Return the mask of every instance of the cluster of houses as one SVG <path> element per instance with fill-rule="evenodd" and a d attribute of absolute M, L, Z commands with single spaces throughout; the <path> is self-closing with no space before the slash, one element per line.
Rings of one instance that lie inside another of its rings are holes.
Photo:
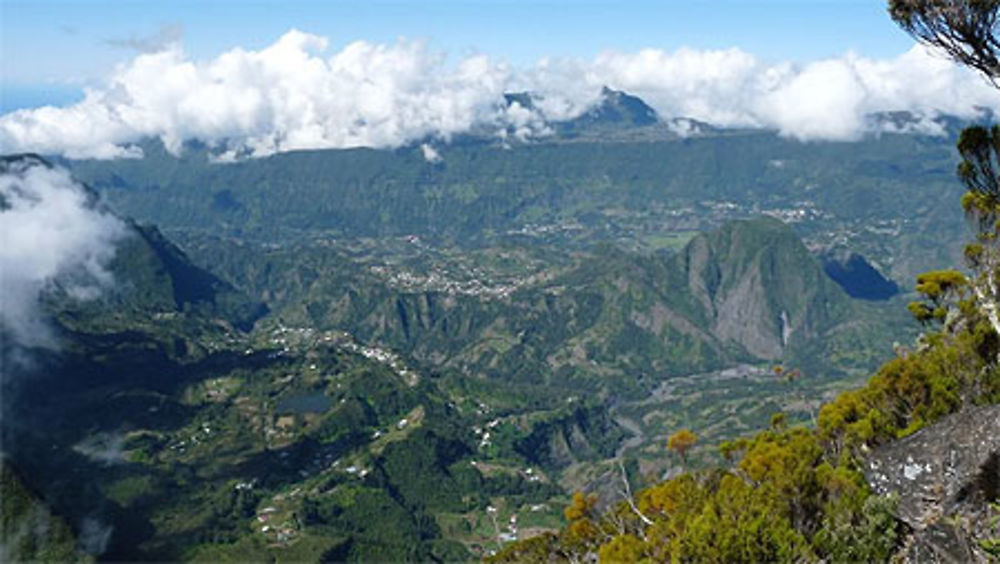
<path fill-rule="evenodd" d="M 519 474 L 530 482 L 540 482 L 543 478 L 541 473 L 535 471 L 532 467 L 528 467 L 522 470 L 518 470 Z M 480 462 L 473 460 L 470 461 L 470 465 L 482 471 L 484 468 L 490 466 L 482 466 Z M 545 506 L 538 506 L 540 509 L 530 509 L 533 511 L 537 511 Z"/>
<path fill-rule="evenodd" d="M 500 419 L 493 419 L 485 425 L 485 428 L 478 425 L 473 426 L 473 432 L 479 440 L 479 448 L 482 449 L 491 445 L 491 439 L 492 437 L 491 430 L 495 429 L 500 423 Z"/>
<path fill-rule="evenodd" d="M 507 521 L 506 530 L 501 530 L 496 518 L 499 509 L 491 505 L 486 508 L 486 510 L 494 524 L 497 531 L 497 536 L 498 544 L 502 545 L 503 543 L 516 541 L 518 532 L 517 519 L 517 513 L 512 513 Z"/>
<path fill-rule="evenodd" d="M 386 266 L 373 266 L 368 269 L 374 274 L 387 280 L 389 285 L 407 292 L 437 292 L 453 295 L 468 295 L 488 299 L 505 298 L 524 285 L 523 281 L 515 279 L 505 284 L 492 284 L 483 280 L 488 278 L 485 272 L 480 272 L 475 268 L 472 273 L 478 275 L 466 280 L 459 280 L 450 277 L 445 273 L 436 269 L 425 275 L 406 271 L 395 271 Z"/>
<path fill-rule="evenodd" d="M 211 436 L 212 432 L 211 425 L 207 422 L 202 422 L 200 426 L 186 439 L 183 439 L 168 446 L 169 449 L 178 453 L 179 454 L 184 454 L 188 448 L 196 446 L 206 439 Z"/>
<path fill-rule="evenodd" d="M 409 385 L 414 386 L 419 382 L 419 374 L 407 367 L 401 358 L 393 352 L 377 347 L 357 344 L 348 332 L 342 331 L 319 331 L 308 327 L 302 328 L 288 327 L 279 323 L 271 332 L 268 342 L 273 347 L 281 347 L 276 351 L 272 351 L 269 355 L 275 357 L 284 356 L 290 353 L 293 347 L 310 349 L 320 345 L 338 346 L 342 349 L 358 354 L 387 366 L 405 380 Z M 254 348 L 246 348 L 245 355 L 253 354 Z M 309 370 L 316 370 L 318 366 L 314 364 L 309 366 Z"/>
<path fill-rule="evenodd" d="M 293 524 L 287 520 L 279 524 L 275 516 L 278 510 L 272 506 L 268 506 L 258 511 L 256 518 L 260 527 L 259 531 L 280 544 L 285 544 L 291 540 L 297 535 L 297 531 Z"/>
<path fill-rule="evenodd" d="M 516 229 L 511 229 L 505 232 L 508 235 L 516 235 L 532 237 L 542 236 L 556 233 L 565 232 L 580 231 L 585 228 L 579 223 L 574 220 L 563 223 L 556 223 L 539 225 L 528 223 Z"/>
<path fill-rule="evenodd" d="M 387 366 L 407 382 L 411 387 L 419 383 L 419 375 L 414 371 L 408 368 L 399 356 L 387 350 L 372 346 L 359 345 L 352 340 L 343 344 L 344 349 L 361 355 L 368 359 L 376 361 Z"/>
<path fill-rule="evenodd" d="M 722 201 L 706 200 L 698 203 L 703 207 L 712 211 L 714 216 L 709 219 L 716 221 L 732 219 L 760 214 L 776 218 L 786 223 L 794 223 L 834 218 L 832 214 L 816 207 L 816 203 L 808 200 L 795 202 L 789 207 L 772 208 L 762 209 L 756 205 L 746 205 L 730 201 Z M 698 213 L 691 208 L 684 209 L 693 216 Z"/>

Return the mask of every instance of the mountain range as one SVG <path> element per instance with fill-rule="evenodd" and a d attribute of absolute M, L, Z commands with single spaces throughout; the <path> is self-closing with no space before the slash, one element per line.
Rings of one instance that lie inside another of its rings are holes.
<path fill-rule="evenodd" d="M 607 482 L 619 458 L 637 487 L 677 469 L 662 455 L 666 437 L 681 425 L 696 428 L 704 443 L 691 454 L 697 463 L 716 459 L 711 444 L 763 426 L 780 410 L 799 423 L 813 419 L 819 400 L 857 382 L 916 334 L 898 293 L 918 270 L 954 263 L 963 219 L 938 202 L 952 187 L 951 125 L 944 136 L 889 134 L 852 143 L 802 143 L 765 131 L 720 129 L 688 120 L 661 121 L 640 98 L 606 89 L 598 106 L 577 119 L 552 125 L 552 137 L 528 142 L 475 138 L 428 140 L 441 157 L 429 160 L 419 144 L 394 150 L 302 151 L 231 163 L 217 163 L 212 148 L 190 143 L 179 156 L 147 141 L 142 159 L 106 161 L 51 159 L 89 186 L 91 203 L 116 212 L 127 229 L 108 268 L 115 283 L 94 300 L 78 301 L 52 284 L 42 295 L 43 312 L 60 337 L 60 350 L 17 350 L 33 362 L 22 377 L 4 379 L 4 480 L 16 485 L 19 505 L 4 512 L 6 532 L 36 505 L 72 530 L 78 553 L 118 559 L 467 560 L 497 548 L 501 520 L 517 514 L 522 527 L 547 531 L 560 526 L 569 492 Z M 17 549 L 22 559 L 67 551 L 65 533 L 47 547 Z M 37 156 L 6 157 L 5 166 L 50 166 Z M 506 104 L 534 104 L 531 93 L 509 94 Z"/>
<path fill-rule="evenodd" d="M 438 246 L 484 247 L 502 240 L 589 247 L 604 240 L 639 252 L 675 248 L 694 232 L 720 226 L 725 221 L 766 214 L 790 223 L 814 252 L 854 251 L 900 287 L 908 287 L 917 273 L 957 263 L 966 228 L 961 212 L 939 202 L 957 191 L 953 182 L 954 138 L 962 123 L 944 118 L 941 135 L 886 133 L 852 142 L 801 142 L 764 130 L 726 130 L 683 121 L 701 134 L 682 136 L 675 132 L 683 122 L 649 122 L 649 107 L 628 94 L 606 91 L 604 102 L 576 120 L 554 124 L 552 137 L 511 144 L 479 137 L 429 141 L 440 158 L 429 163 L 419 144 L 394 150 L 354 149 L 292 152 L 227 164 L 215 163 L 212 148 L 191 144 L 179 156 L 168 154 L 157 141 L 143 143 L 144 159 L 58 161 L 102 194 L 110 206 L 142 222 L 154 223 L 174 237 L 178 230 L 267 242 L 307 238 L 317 234 L 340 239 L 418 236 Z M 526 93 L 508 99 L 531 99 Z"/>

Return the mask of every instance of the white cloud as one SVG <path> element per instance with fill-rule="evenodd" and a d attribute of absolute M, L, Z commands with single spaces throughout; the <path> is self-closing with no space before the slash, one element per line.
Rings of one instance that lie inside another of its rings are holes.
<path fill-rule="evenodd" d="M 443 159 L 439 152 L 432 146 L 424 142 L 420 147 L 424 158 L 427 162 L 432 164 L 441 162 Z"/>
<path fill-rule="evenodd" d="M 127 155 L 128 145 L 145 137 L 159 137 L 171 151 L 177 151 L 186 139 L 198 139 L 225 147 L 235 154 L 265 155 L 284 150 L 365 146 L 389 147 L 430 136 L 446 138 L 477 126 L 501 127 L 504 109 L 500 104 L 511 70 L 484 57 L 469 57 L 453 66 L 418 42 L 401 42 L 391 46 L 354 42 L 328 59 L 319 55 L 326 47 L 326 39 L 292 30 L 262 51 L 231 50 L 206 63 L 189 61 L 177 44 L 157 53 L 140 55 L 118 70 L 107 88 L 88 91 L 82 103 L 69 107 L 19 111 L 0 117 L 0 143 L 7 150 L 63 153 L 72 157 L 106 158 Z"/>
<path fill-rule="evenodd" d="M 665 118 L 688 117 L 721 126 L 769 127 L 799 139 L 852 139 L 886 126 L 868 119 L 873 112 L 907 110 L 928 118 L 918 131 L 934 131 L 929 119 L 941 113 L 973 118 L 978 106 L 1000 111 L 1000 94 L 977 76 L 918 46 L 893 59 L 870 59 L 853 54 L 803 65 L 769 64 L 739 49 L 706 51 L 645 49 L 634 53 L 604 52 L 591 61 L 544 58 L 530 68 L 517 69 L 479 54 L 453 62 L 419 42 L 402 41 L 387 46 L 358 41 L 327 57 L 327 39 L 293 30 L 259 52 L 236 48 L 207 61 L 191 61 L 176 42 L 156 53 L 143 53 L 117 69 L 107 86 L 87 91 L 84 100 L 70 107 L 23 110 L 0 116 L 0 146 L 6 151 L 30 151 L 99 158 L 138 156 L 133 144 L 146 137 L 158 137 L 175 152 L 186 139 L 199 139 L 221 149 L 221 161 L 245 155 L 261 156 L 285 150 L 365 146 L 390 147 L 472 131 L 502 136 L 533 137 L 551 132 L 545 121 L 574 118 L 595 102 L 603 85 L 640 95 Z M 541 95 L 531 108 L 503 103 L 503 93 L 529 90 Z"/>
<path fill-rule="evenodd" d="M 9 333 L 14 343 L 26 346 L 53 346 L 53 341 L 39 310 L 39 295 L 48 285 L 58 280 L 63 288 L 73 297 L 84 299 L 93 298 L 101 288 L 111 283 L 111 275 L 105 267 L 114 255 L 116 241 L 125 234 L 125 225 L 110 213 L 96 209 L 81 186 L 73 181 L 65 170 L 50 168 L 40 165 L 26 166 L 22 163 L 16 163 L 0 176 L 0 265 L 0 326 Z"/>
<path fill-rule="evenodd" d="M 910 111 L 928 121 L 942 114 L 974 119 L 978 114 L 978 107 L 1000 112 L 1000 93 L 971 71 L 958 66 L 920 46 L 915 47 L 896 58 L 881 60 L 869 59 L 850 53 L 838 58 L 797 65 L 786 63 L 768 65 L 759 59 L 737 49 L 721 51 L 698 51 L 682 49 L 672 53 L 647 49 L 634 54 L 606 53 L 598 56 L 592 67 L 596 80 L 640 96 L 664 117 L 688 117 L 720 126 L 773 128 L 788 136 L 805 139 L 852 140 L 881 127 L 868 119 L 872 113 L 891 111 Z M 933 131 L 933 125 L 924 122 L 922 131 Z"/>

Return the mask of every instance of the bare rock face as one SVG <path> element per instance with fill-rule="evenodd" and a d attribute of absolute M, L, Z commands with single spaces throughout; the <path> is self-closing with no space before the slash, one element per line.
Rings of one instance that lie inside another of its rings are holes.
<path fill-rule="evenodd" d="M 697 236 L 673 260 L 673 269 L 684 274 L 690 295 L 715 336 L 724 342 L 736 344 L 753 356 L 764 359 L 780 359 L 791 341 L 811 338 L 835 324 L 836 311 L 845 309 L 849 298 L 822 270 L 819 264 L 791 229 L 779 221 L 769 217 L 731 222 L 715 231 Z"/>
<path fill-rule="evenodd" d="M 878 449 L 868 458 L 866 476 L 874 491 L 879 494 L 897 494 L 899 501 L 897 516 L 913 531 L 902 556 L 907 562 L 960 562 L 987 561 L 986 557 L 979 548 L 977 540 L 996 535 L 996 531 L 991 531 L 989 504 L 1000 498 L 1000 404 L 969 409 L 953 415 L 906 438 Z"/>

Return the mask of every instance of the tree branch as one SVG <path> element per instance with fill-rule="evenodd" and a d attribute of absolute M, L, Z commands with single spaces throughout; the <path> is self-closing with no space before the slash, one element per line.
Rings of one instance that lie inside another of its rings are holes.
<path fill-rule="evenodd" d="M 630 485 L 624 465 L 621 459 L 619 459 L 618 463 L 621 473 L 622 480 L 624 487 L 623 496 L 632 510 L 643 523 L 648 526 L 653 524 L 653 522 L 641 512 L 635 503 L 631 490 Z"/>

